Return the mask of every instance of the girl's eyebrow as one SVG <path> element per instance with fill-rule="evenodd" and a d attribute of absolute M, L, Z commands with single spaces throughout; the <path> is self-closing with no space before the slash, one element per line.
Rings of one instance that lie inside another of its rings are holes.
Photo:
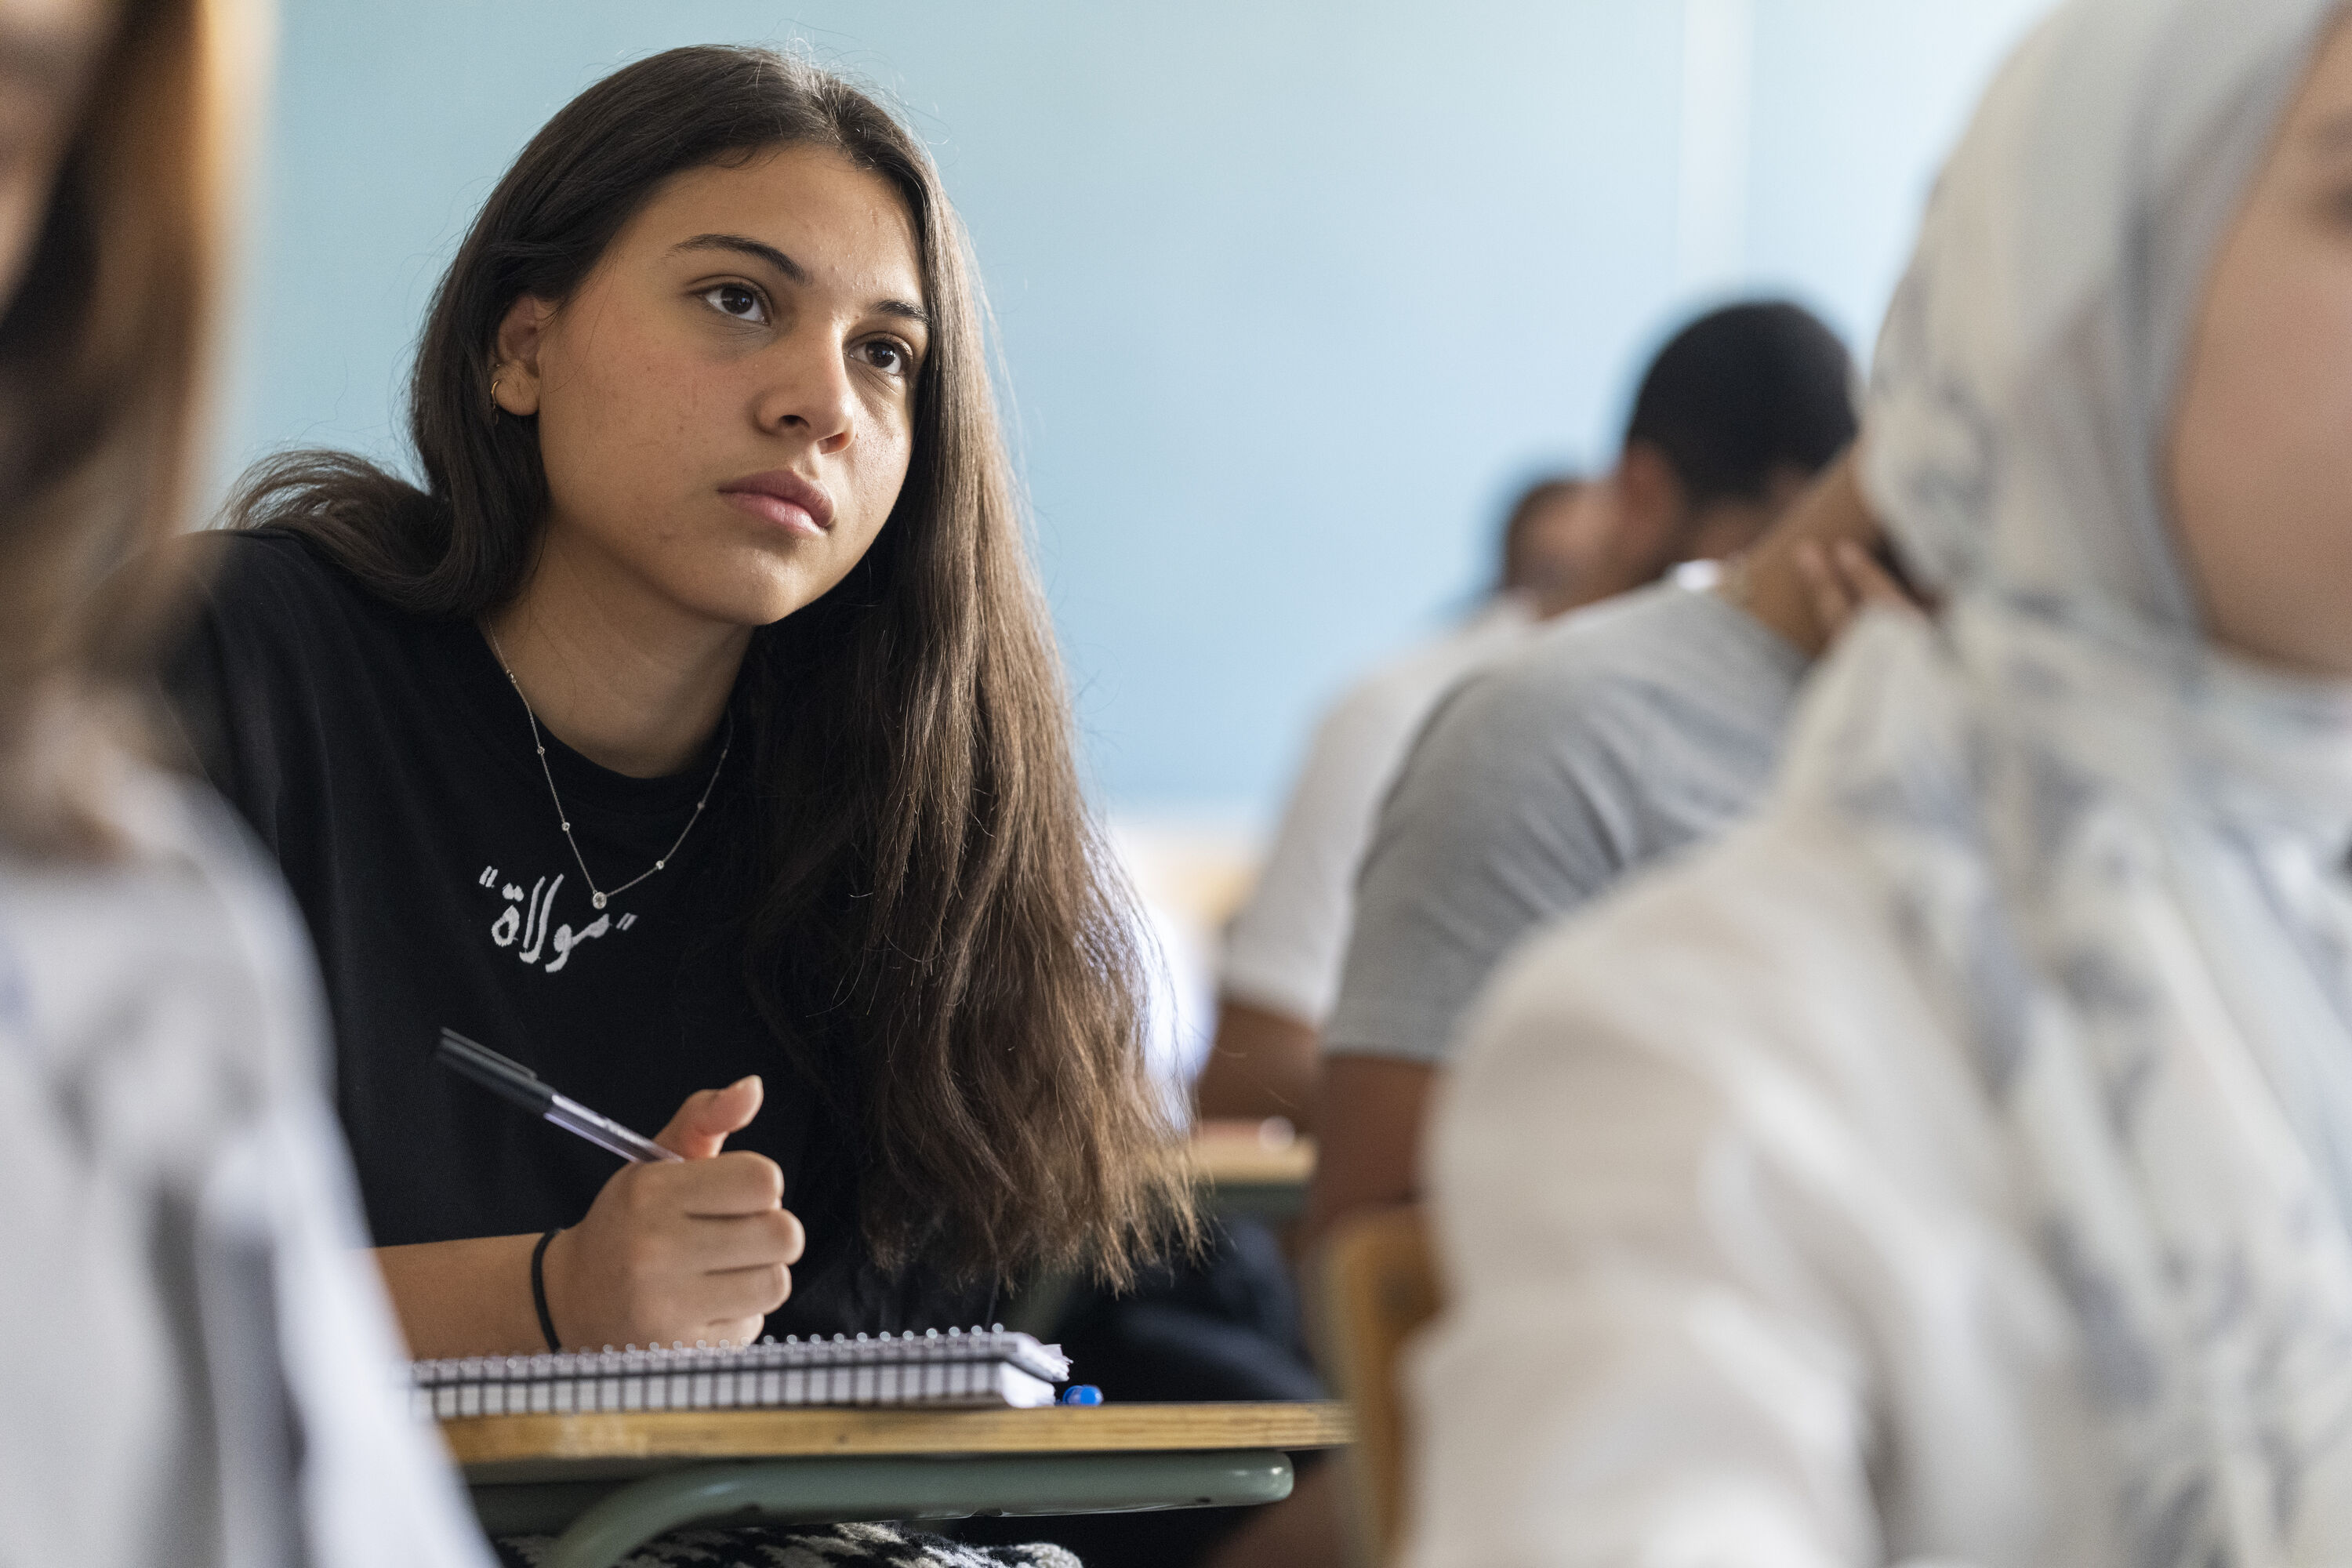
<path fill-rule="evenodd" d="M 796 286 L 806 286 L 810 280 L 807 271 L 784 252 L 768 244 L 746 237 L 706 232 L 683 241 L 673 247 L 673 253 L 704 250 L 714 250 L 738 253 L 761 261 Z"/>
<path fill-rule="evenodd" d="M 807 270 L 779 248 L 748 237 L 709 232 L 686 239 L 672 247 L 672 253 L 709 250 L 740 254 L 764 263 L 796 287 L 808 285 L 811 280 Z M 875 301 L 869 308 L 875 311 L 928 327 L 931 318 L 921 306 L 892 297 Z"/>

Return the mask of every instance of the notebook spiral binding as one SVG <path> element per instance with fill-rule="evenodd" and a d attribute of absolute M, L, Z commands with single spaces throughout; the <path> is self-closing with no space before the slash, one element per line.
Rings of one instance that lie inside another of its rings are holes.
<path fill-rule="evenodd" d="M 1024 1331 L 975 1329 L 766 1340 L 750 1346 L 684 1346 L 419 1361 L 410 1365 L 410 1408 L 418 1418 L 444 1420 L 507 1415 L 774 1408 L 810 1405 L 1044 1405 L 1055 1403 L 1054 1384 L 1066 1380 L 1070 1364 L 1055 1345 L 1042 1344 Z"/>

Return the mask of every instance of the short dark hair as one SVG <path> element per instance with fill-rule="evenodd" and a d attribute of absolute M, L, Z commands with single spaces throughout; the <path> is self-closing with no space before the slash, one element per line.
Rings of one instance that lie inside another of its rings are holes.
<path fill-rule="evenodd" d="M 1709 312 L 1683 328 L 1658 352 L 1640 384 L 1624 444 L 1646 443 L 1659 451 L 1682 483 L 1694 508 L 1723 500 L 1762 500 L 1777 471 L 1817 472 L 1852 441 L 1857 430 L 1853 359 L 1829 326 L 1804 308 L 1787 301 L 1742 302 Z"/>

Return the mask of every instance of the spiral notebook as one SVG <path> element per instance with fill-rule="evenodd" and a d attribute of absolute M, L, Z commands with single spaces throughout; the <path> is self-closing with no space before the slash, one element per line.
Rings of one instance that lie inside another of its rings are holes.
<path fill-rule="evenodd" d="M 411 1408 L 422 1418 L 445 1419 L 506 1415 L 773 1408 L 818 1405 L 1031 1407 L 1052 1405 L 1070 1366 L 1057 1346 L 1042 1344 L 1024 1332 L 977 1329 L 773 1341 L 741 1347 L 647 1349 L 422 1361 L 411 1364 Z"/>

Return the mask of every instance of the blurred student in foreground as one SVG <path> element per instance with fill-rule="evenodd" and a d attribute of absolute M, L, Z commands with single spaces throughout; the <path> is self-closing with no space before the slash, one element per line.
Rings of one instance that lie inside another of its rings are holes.
<path fill-rule="evenodd" d="M 1605 486 L 1558 475 L 1530 485 L 1513 506 L 1501 532 L 1501 574 L 1494 595 L 1463 624 L 1372 670 L 1332 704 L 1315 730 L 1263 871 L 1228 933 L 1214 1044 L 1193 1089 L 1198 1112 L 1205 1118 L 1286 1118 L 1302 1131 L 1313 1131 L 1314 1037 L 1337 990 L 1358 865 L 1381 795 L 1427 713 L 1457 680 L 1544 619 L 1649 580 L 1656 566 L 1612 549 L 1614 511 Z"/>
<path fill-rule="evenodd" d="M 379 1288 L 361 1256 L 356 1205 L 320 1084 L 319 999 L 292 910 L 216 805 L 142 761 L 126 695 L 165 607 L 154 584 L 116 571 L 176 525 L 187 483 L 217 263 L 231 108 L 251 93 L 253 17 L 215 0 L 0 2 L 0 110 L 11 153 L 0 174 L 0 1560 L 13 1563 L 470 1564 L 485 1560 L 453 1483 L 394 1399 L 398 1352 Z"/>
<path fill-rule="evenodd" d="M 1477 668 L 1512 654 L 1538 623 L 1653 583 L 1680 562 L 1716 560 L 1748 545 L 1793 493 L 1852 437 L 1851 359 L 1825 326 L 1791 303 L 1750 301 L 1713 311 L 1686 325 L 1659 352 L 1644 374 L 1614 469 L 1596 484 L 1539 486 L 1522 500 L 1505 532 L 1503 591 L 1487 611 L 1459 630 L 1376 672 L 1338 702 L 1318 731 L 1256 889 L 1234 924 L 1227 951 L 1216 1042 L 1195 1094 L 1203 1116 L 1286 1116 L 1307 1131 L 1317 1130 L 1317 1045 L 1340 990 L 1343 961 L 1358 911 L 1357 881 L 1382 802 L 1423 726 L 1450 690 Z"/>
<path fill-rule="evenodd" d="M 1943 612 L 1865 616 L 1809 688 L 1773 800 L 1726 842 L 1528 950 L 1483 1004 L 1433 1143 L 1433 1177 L 1456 1306 L 1414 1374 L 1426 1429 L 1417 1563 L 2317 1564 L 2352 1561 L 2352 13 L 2327 0 L 2084 0 L 2046 21 L 1999 76 L 1943 177 L 1879 348 L 1863 448 L 1864 487 Z"/>
<path fill-rule="evenodd" d="M 1462 1010 L 1505 950 L 1545 917 L 1592 897 L 1633 868 L 1720 829 L 1760 798 L 1812 637 L 1790 536 L 1866 534 L 1867 521 L 1830 484 L 1713 592 L 1670 583 L 1570 616 L 1491 662 L 1444 701 L 1422 734 L 1381 809 L 1362 868 L 1339 999 L 1324 1028 L 1318 1163 L 1308 1227 L 1317 1233 L 1356 1210 L 1411 1197 L 1424 1108 Z M 1646 524 L 1654 560 L 1720 557 L 1749 547 L 1853 437 L 1852 361 L 1830 329 L 1792 304 L 1739 305 L 1696 322 L 1663 351 L 1637 398 L 1616 487 Z"/>

